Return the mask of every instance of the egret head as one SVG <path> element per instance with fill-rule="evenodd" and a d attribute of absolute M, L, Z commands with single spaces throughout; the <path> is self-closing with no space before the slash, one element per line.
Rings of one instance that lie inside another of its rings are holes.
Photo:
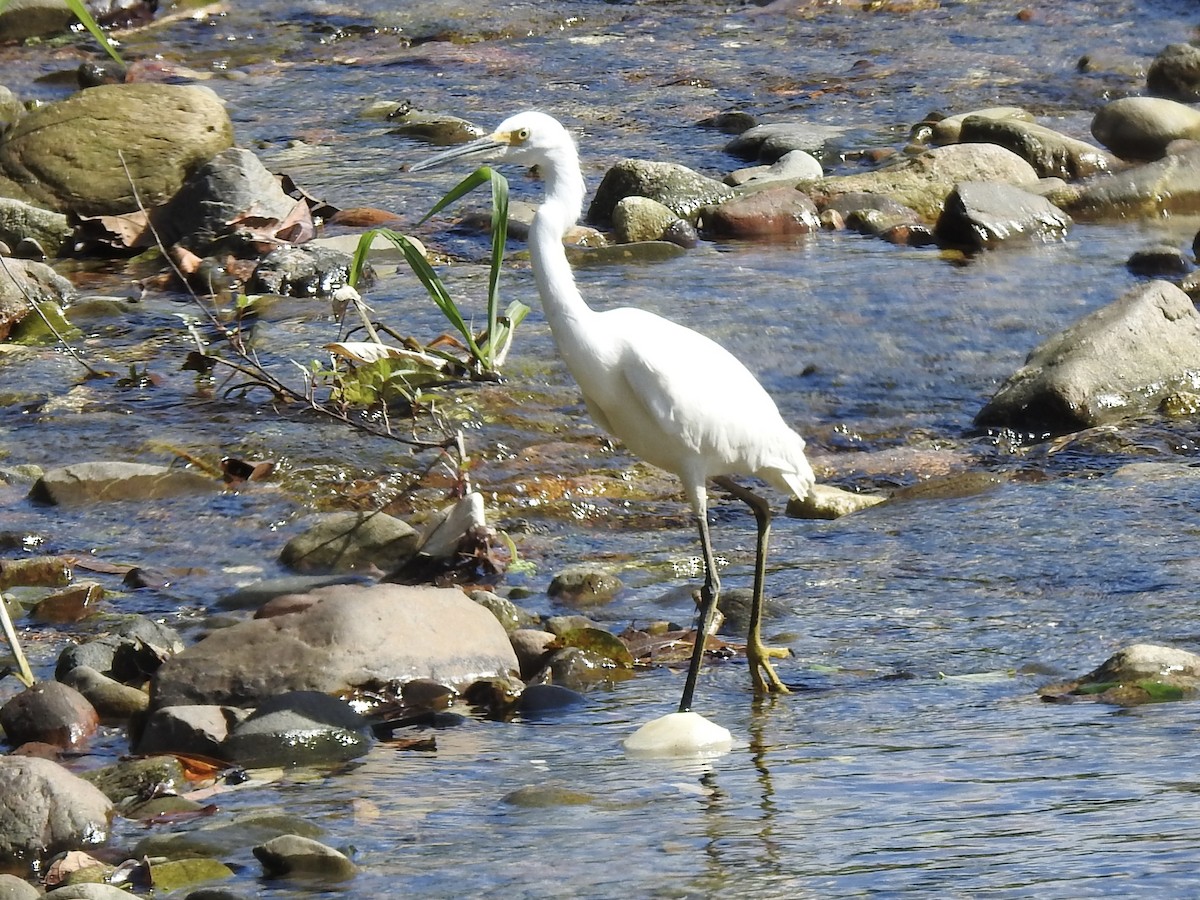
<path fill-rule="evenodd" d="M 439 153 L 411 166 L 410 171 L 424 171 L 458 159 L 475 158 L 481 162 L 489 160 L 531 167 L 552 162 L 556 156 L 566 151 L 574 155 L 575 145 L 568 131 L 553 117 L 537 111 L 526 111 L 509 117 L 490 135 Z"/>

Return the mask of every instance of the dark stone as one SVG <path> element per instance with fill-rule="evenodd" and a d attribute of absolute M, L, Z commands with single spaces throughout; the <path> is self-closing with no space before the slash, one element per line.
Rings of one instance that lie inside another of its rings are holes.
<path fill-rule="evenodd" d="M 1070 217 L 1043 198 L 1011 185 L 996 183 L 965 182 L 956 186 L 947 198 L 935 230 L 939 240 L 951 245 L 978 248 L 990 247 L 1016 238 L 1060 238 L 1072 223 Z"/>

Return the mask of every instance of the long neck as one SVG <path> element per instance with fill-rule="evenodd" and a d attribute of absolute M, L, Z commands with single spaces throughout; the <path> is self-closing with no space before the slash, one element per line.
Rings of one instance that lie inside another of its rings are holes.
<path fill-rule="evenodd" d="M 529 243 L 533 272 L 546 316 L 561 350 L 566 351 L 564 344 L 577 330 L 580 322 L 593 314 L 578 291 L 562 242 L 565 233 L 581 216 L 585 187 L 576 155 L 570 150 L 564 150 L 541 166 L 546 188 L 546 200 L 539 208 L 532 223 Z"/>

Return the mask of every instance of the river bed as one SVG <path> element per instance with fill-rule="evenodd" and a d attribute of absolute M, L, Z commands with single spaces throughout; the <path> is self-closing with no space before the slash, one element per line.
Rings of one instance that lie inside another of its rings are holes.
<path fill-rule="evenodd" d="M 1125 709 L 1041 703 L 1039 685 L 1089 670 L 1130 642 L 1196 647 L 1197 429 L 1193 422 L 1146 419 L 1066 441 L 1028 445 L 973 431 L 972 417 L 1037 342 L 1139 283 L 1123 265 L 1132 250 L 1160 239 L 1190 247 L 1196 221 L 1077 224 L 1064 240 L 965 257 L 838 233 L 774 243 L 707 243 L 668 263 L 579 269 L 580 290 L 596 307 L 647 307 L 715 337 L 750 364 L 809 443 L 819 472 L 849 487 L 887 491 L 938 470 L 998 472 L 1002 482 L 981 493 L 892 503 L 830 523 L 778 518 L 768 590 L 779 606 L 765 633 L 795 653 L 777 667 L 795 694 L 755 704 L 744 663 L 708 665 L 695 708 L 734 731 L 738 749 L 712 762 L 630 761 L 619 740 L 678 701 L 682 672 L 659 668 L 590 691 L 587 705 L 540 721 L 476 722 L 438 732 L 436 753 L 399 752 L 384 745 L 337 773 L 299 773 L 224 797 L 222 815 L 279 808 L 320 825 L 325 843 L 353 848 L 363 872 L 347 886 L 325 888 L 260 880 L 248 847 L 234 889 L 258 896 L 706 897 L 722 892 L 764 897 L 893 896 L 916 892 L 958 897 L 1186 896 L 1193 888 L 1197 818 L 1189 743 L 1200 716 L 1191 702 Z M 545 4 L 229 3 L 124 38 L 123 51 L 190 68 L 228 102 L 240 143 L 333 204 L 395 210 L 428 242 L 460 256 L 448 277 L 482 294 L 484 239 L 446 231 L 452 216 L 414 224 L 460 173 L 408 176 L 401 168 L 432 151 L 361 114 L 373 100 L 407 101 L 490 125 L 529 105 L 557 114 L 577 133 L 590 186 L 621 156 L 665 159 L 716 175 L 744 165 L 721 151 L 726 137 L 694 123 L 723 109 L 844 127 L 845 158 L 827 163 L 841 173 L 864 166 L 853 150 L 904 146 L 910 127 L 933 109 L 952 113 L 999 103 L 1028 106 L 1049 124 L 1082 138 L 1098 105 L 1142 89 L 1145 65 L 1166 44 L 1196 37 L 1198 21 L 1192 2 L 894 4 L 877 12 L 838 4 L 576 3 Z M 192 341 L 180 322 L 195 311 L 185 296 L 152 292 L 120 319 L 98 317 L 85 346 L 100 358 L 149 369 L 155 381 L 83 382 L 69 357 L 47 348 L 4 357 L 8 401 L 0 414 L 5 464 L 53 465 L 102 457 L 164 462 L 173 447 L 213 460 L 228 454 L 279 460 L 282 478 L 238 493 L 74 510 L 31 506 L 19 485 L 0 493 L 0 528 L 45 534 L 44 552 L 77 552 L 181 573 L 169 590 L 121 594 L 119 609 L 168 619 L 194 634 L 216 598 L 242 583 L 284 573 L 274 559 L 314 511 L 345 504 L 351 483 L 376 486 L 412 465 L 397 446 L 249 400 L 224 401 L 177 367 Z M 556 570 L 581 560 L 610 566 L 628 589 L 594 616 L 611 626 L 687 616 L 696 538 L 672 485 L 600 439 L 550 342 L 527 265 L 514 259 L 503 289 L 536 307 L 517 335 L 504 389 L 474 388 L 447 402 L 479 461 L 473 475 L 499 522 L 526 522 L 513 536 L 535 572 L 514 578 L 536 612 L 558 611 L 542 593 Z M 564 478 L 602 471 L 648 485 L 633 500 L 614 495 L 518 500 L 510 485 L 531 475 L 519 453 L 554 443 Z M 255 336 L 274 365 L 313 358 L 337 326 L 325 304 L 306 300 L 273 306 Z M 414 279 L 385 265 L 368 298 L 380 317 L 428 339 L 444 328 Z M 8 85 L 21 96 L 60 97 L 67 88 L 42 76 L 71 68 L 92 49 L 5 48 Z M 749 584 L 754 524 L 738 503 L 718 501 L 713 524 L 727 587 Z M 130 297 L 142 272 L 117 265 L 79 268 L 90 292 Z M 29 636 L 42 675 L 70 633 L 42 630 Z M 880 474 L 872 459 L 889 450 L 923 460 Z M 515 197 L 537 201 L 540 185 L 509 171 Z M 100 765 L 123 748 L 114 734 L 88 760 Z M 135 842 L 139 829 L 127 822 L 115 840 Z"/>

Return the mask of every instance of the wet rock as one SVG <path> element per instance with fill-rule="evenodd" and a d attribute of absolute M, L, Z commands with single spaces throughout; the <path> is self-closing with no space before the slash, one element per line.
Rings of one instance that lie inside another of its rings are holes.
<path fill-rule="evenodd" d="M 554 684 L 576 690 L 585 689 L 598 683 L 629 677 L 630 669 L 617 665 L 602 653 L 578 647 L 565 647 L 551 654 L 544 668 L 549 674 Z"/>
<path fill-rule="evenodd" d="M 1125 170 L 1118 175 L 1093 179 L 1080 186 L 1070 186 L 1060 195 L 1051 195 L 1052 202 L 1076 218 L 1105 219 L 1122 219 L 1131 216 L 1159 217 L 1173 213 L 1191 213 L 1200 207 L 1200 144 L 1184 144 L 1180 149 L 1156 161 Z"/>
<path fill-rule="evenodd" d="M 602 570 L 586 566 L 576 566 L 567 568 L 554 576 L 547 590 L 547 594 L 553 599 L 570 606 L 585 607 L 605 604 L 611 602 L 624 586 L 619 578 Z"/>
<path fill-rule="evenodd" d="M 1200 656 L 1185 650 L 1148 644 L 1135 644 L 1120 650 L 1095 670 L 1074 681 L 1044 687 L 1038 691 L 1044 699 L 1053 701 L 1082 697 L 1127 706 L 1195 697 L 1200 688 Z"/>
<path fill-rule="evenodd" d="M 551 646 L 557 638 L 553 633 L 531 628 L 521 628 L 511 632 L 509 637 L 518 661 L 521 677 L 526 679 L 530 678 L 543 668 L 553 650 Z"/>
<path fill-rule="evenodd" d="M 722 589 L 718 599 L 718 609 L 724 618 L 718 633 L 743 636 L 748 632 L 750 615 L 753 602 L 753 590 L 749 588 L 734 587 Z M 764 622 L 785 614 L 788 609 L 787 605 L 773 597 L 765 596 L 763 600 L 762 614 Z"/>
<path fill-rule="evenodd" d="M 1014 239 L 1058 239 L 1065 234 L 1071 223 L 1071 218 L 1045 199 L 1008 184 L 965 182 L 956 186 L 947 197 L 935 230 L 939 240 L 949 245 L 976 248 L 992 247 Z"/>
<path fill-rule="evenodd" d="M 815 204 L 810 198 L 789 186 L 770 188 L 728 200 L 716 206 L 705 207 L 700 213 L 700 223 L 702 228 L 715 234 L 728 237 L 781 237 L 812 232 L 821 229 Z"/>
<path fill-rule="evenodd" d="M 390 133 L 422 139 L 435 146 L 447 146 L 464 143 L 483 137 L 487 132 L 481 127 L 461 118 L 447 114 L 426 112 L 401 105 L 387 117 L 395 124 Z"/>
<path fill-rule="evenodd" d="M 931 140 L 939 144 L 950 144 L 959 142 L 964 122 L 969 118 L 997 121 L 1034 122 L 1033 114 L 1022 108 L 1009 106 L 986 108 L 949 116 L 928 124 Z"/>
<path fill-rule="evenodd" d="M 665 240 L 619 244 L 596 248 L 568 248 L 567 253 L 569 261 L 573 267 L 581 267 L 605 265 L 649 264 L 674 259 L 684 255 L 683 245 Z"/>
<path fill-rule="evenodd" d="M 1093 136 L 1117 155 L 1125 158 L 1149 160 L 1157 160 L 1165 154 L 1168 146 L 1174 141 L 1200 139 L 1200 111 L 1172 100 L 1149 97 L 1127 97 L 1110 102 L 1098 110 L 1093 119 L 1091 129 Z"/>
<path fill-rule="evenodd" d="M 319 828 L 295 816 L 258 814 L 244 817 L 230 823 L 216 824 L 184 832 L 151 834 L 136 845 L 133 856 L 180 858 L 191 856 L 225 858 L 244 852 L 246 847 L 263 843 L 284 834 L 300 834 L 307 837 L 317 837 L 322 833 Z"/>
<path fill-rule="evenodd" d="M 177 794 L 189 789 L 183 766 L 174 756 L 154 756 L 148 758 L 123 760 L 111 765 L 85 772 L 81 777 L 101 791 L 114 805 L 123 810 L 158 794 Z"/>
<path fill-rule="evenodd" d="M 352 878 L 358 869 L 350 859 L 338 851 L 310 838 L 294 835 L 283 835 L 253 848 L 253 853 L 263 866 L 264 872 L 268 877 L 291 876 L 303 876 L 327 880 L 343 880 Z"/>
<path fill-rule="evenodd" d="M 815 484 L 806 497 L 789 499 L 786 509 L 786 514 L 794 518 L 832 520 L 880 504 L 887 498 L 881 495 L 865 494 L 848 491 L 829 485 Z"/>
<path fill-rule="evenodd" d="M 1120 161 L 1101 149 L 1038 124 L 1009 118 L 967 117 L 962 124 L 960 140 L 964 142 L 977 142 L 992 143 L 1007 148 L 1030 163 L 1040 177 L 1058 177 L 1071 180 L 1111 171 L 1120 167 Z"/>
<path fill-rule="evenodd" d="M 897 203 L 910 207 L 925 219 L 935 220 L 940 214 L 944 200 L 958 183 L 970 181 L 1003 183 L 1020 186 L 1037 182 L 1037 174 L 1027 162 L 1008 150 L 993 144 L 955 144 L 929 150 L 911 159 L 871 172 L 826 178 L 813 189 L 824 194 L 864 192 L 886 195 Z"/>
<path fill-rule="evenodd" d="M 686 249 L 693 248 L 699 244 L 699 236 L 694 226 L 686 220 L 677 219 L 668 225 L 662 234 L 662 240 Z"/>
<path fill-rule="evenodd" d="M 77 294 L 71 284 L 42 262 L 22 260 L 9 257 L 4 259 L 0 268 L 0 340 L 8 338 L 16 326 L 33 313 L 31 304 L 54 303 L 65 307 Z"/>
<path fill-rule="evenodd" d="M 1151 92 L 1164 97 L 1185 102 L 1200 102 L 1200 48 L 1189 44 L 1179 43 L 1170 45 L 1160 51 L 1148 68 L 1146 78 L 1147 86 Z"/>
<path fill-rule="evenodd" d="M 556 784 L 536 784 L 521 787 L 511 791 L 503 797 L 501 802 L 509 805 L 532 809 L 552 809 L 561 807 L 582 806 L 594 804 L 597 800 L 593 795 Z"/>
<path fill-rule="evenodd" d="M 79 581 L 45 597 L 32 606 L 29 612 L 31 621 L 42 624 L 66 624 L 78 622 L 98 611 L 98 606 L 105 596 L 105 591 L 98 582 L 86 581 Z"/>
<path fill-rule="evenodd" d="M 348 572 L 364 569 L 394 570 L 413 556 L 420 541 L 418 532 L 404 521 L 381 512 L 339 512 L 322 516 L 318 522 L 287 542 L 280 556 L 280 563 L 294 570 L 309 573 Z"/>
<path fill-rule="evenodd" d="M 48 257 L 58 256 L 71 237 L 72 231 L 64 214 L 47 210 L 21 201 L 0 197 L 0 240 L 14 248 L 24 240 L 32 239 L 38 243 Z"/>
<path fill-rule="evenodd" d="M 1133 252 L 1125 264 L 1133 274 L 1157 277 L 1168 277 L 1184 275 L 1192 270 L 1192 263 L 1180 249 L 1172 245 L 1163 245 L 1146 246 Z"/>
<path fill-rule="evenodd" d="M 250 715 L 248 711 L 228 706 L 206 705 L 189 705 L 185 706 L 168 706 L 157 709 L 150 715 L 135 746 L 136 752 L 140 754 L 178 753 L 219 759 L 220 746 L 234 729 Z"/>
<path fill-rule="evenodd" d="M 592 628 L 601 628 L 598 624 L 586 616 L 577 614 L 569 615 L 551 616 L 545 622 L 546 630 L 557 637 L 561 636 L 571 631 Z"/>
<path fill-rule="evenodd" d="M 774 182 L 785 182 L 792 185 L 799 181 L 819 179 L 825 175 L 821 164 L 815 157 L 803 150 L 794 150 L 785 154 L 769 166 L 759 166 L 737 170 L 727 175 L 724 181 L 731 186 L 752 185 L 758 186 Z"/>
<path fill-rule="evenodd" d="M 245 236 L 245 230 L 266 220 L 282 221 L 288 217 L 298 202 L 283 191 L 278 180 L 252 152 L 238 148 L 229 148 L 218 153 L 189 177 L 180 190 L 158 215 L 160 235 L 167 245 L 179 242 L 200 255 L 214 250 L 212 245 L 220 241 L 236 252 L 256 238 Z"/>
<path fill-rule="evenodd" d="M 526 688 L 522 693 L 517 703 L 517 711 L 528 717 L 537 717 L 586 704 L 586 699 L 583 694 L 558 684 L 534 684 Z"/>
<path fill-rule="evenodd" d="M 144 207 L 158 206 L 173 197 L 193 170 L 233 143 L 232 125 L 222 103 L 213 91 L 197 86 L 140 83 L 100 86 L 33 110 L 20 119 L 0 143 L 0 193 L 54 210 L 89 215 L 122 214 L 139 208 L 130 186 L 131 177 Z"/>
<path fill-rule="evenodd" d="M 625 158 L 612 167 L 603 178 L 588 211 L 588 219 L 594 222 L 605 223 L 610 221 L 617 203 L 626 197 L 633 196 L 647 197 L 664 205 L 679 217 L 688 219 L 703 206 L 721 201 L 733 195 L 732 188 L 678 164 Z"/>
<path fill-rule="evenodd" d="M 55 35 L 66 31 L 75 20 L 75 16 L 63 0 L 11 0 L 0 9 L 0 41 L 23 41 L 29 38 Z"/>
<path fill-rule="evenodd" d="M 629 196 L 621 199 L 614 208 L 612 215 L 612 224 L 618 241 L 623 243 L 660 240 L 669 226 L 681 220 L 674 212 L 659 202 L 640 196 Z"/>
<path fill-rule="evenodd" d="M 40 900 L 42 893 L 31 884 L 14 875 L 3 873 L 0 877 L 0 900 Z"/>
<path fill-rule="evenodd" d="M 123 684 L 142 685 L 168 656 L 184 649 L 184 645 L 175 629 L 141 616 L 135 616 L 122 623 L 109 633 L 81 644 L 67 646 L 60 655 L 55 670 L 56 680 L 70 683 L 69 673 L 76 667 L 87 666 Z"/>
<path fill-rule="evenodd" d="M 155 500 L 195 493 L 212 492 L 220 487 L 220 483 L 215 479 L 191 470 L 122 461 L 96 461 L 78 463 L 46 471 L 31 488 L 30 497 L 33 501 L 62 506 L 75 506 L 90 503 L 129 500 Z"/>
<path fill-rule="evenodd" d="M 508 633 L 527 626 L 539 624 L 540 620 L 537 616 L 521 608 L 510 600 L 487 590 L 476 590 L 469 593 L 470 599 L 491 611 Z"/>
<path fill-rule="evenodd" d="M 330 296 L 339 288 L 347 285 L 352 259 L 350 255 L 340 251 L 306 244 L 298 246 L 288 245 L 280 247 L 270 253 L 259 263 L 247 285 L 248 291 L 298 297 Z"/>
<path fill-rule="evenodd" d="M 63 682 L 76 690 L 90 703 L 103 721 L 125 720 L 136 714 L 143 712 L 149 707 L 149 697 L 145 692 L 123 684 L 87 666 L 76 666 L 66 673 Z"/>
<path fill-rule="evenodd" d="M 150 867 L 150 875 L 156 893 L 161 892 L 167 894 L 198 883 L 215 881 L 233 877 L 234 871 L 216 859 L 206 858 L 161 861 L 152 863 Z"/>
<path fill-rule="evenodd" d="M 43 742 L 65 748 L 74 748 L 85 744 L 98 728 L 99 721 L 96 711 L 80 693 L 67 685 L 56 682 L 42 682 L 24 690 L 5 703 L 0 710 L 0 723 L 9 741 L 15 746 L 31 741 Z"/>
<path fill-rule="evenodd" d="M 1038 432 L 1065 433 L 1154 410 L 1165 396 L 1193 385 L 1195 372 L 1200 370 L 1200 317 L 1187 294 L 1168 282 L 1153 281 L 1135 289 L 1048 339 L 1030 353 L 1023 367 L 1008 379 L 975 418 L 976 425 L 1008 427 Z"/>
<path fill-rule="evenodd" d="M 31 757 L 2 756 L 0 760 L 0 807 L 7 811 L 0 819 L 0 859 L 14 861 L 38 856 L 61 849 L 106 841 L 113 811 L 112 804 L 102 792 L 55 762 Z"/>
<path fill-rule="evenodd" d="M 372 745 L 371 730 L 365 719 L 343 701 L 316 691 L 292 691 L 265 701 L 251 715 L 238 725 L 220 747 L 219 757 L 248 768 L 309 766 L 337 764 L 365 754 Z"/>
<path fill-rule="evenodd" d="M 817 157 L 824 155 L 832 142 L 836 141 L 844 133 L 844 129 L 836 127 L 798 123 L 776 123 L 757 125 L 742 132 L 724 147 L 724 151 L 740 158 L 773 163 L 790 152 L 800 150 Z"/>
<path fill-rule="evenodd" d="M 398 685 L 421 676 L 455 686 L 468 683 L 479 677 L 516 670 L 516 659 L 505 631 L 492 614 L 455 589 L 378 584 L 369 586 L 349 585 L 318 589 L 319 601 L 303 611 L 290 615 L 247 621 L 219 630 L 162 665 L 151 686 L 152 707 L 205 702 L 247 706 L 289 690 L 313 690 L 337 694 L 365 686 Z"/>

